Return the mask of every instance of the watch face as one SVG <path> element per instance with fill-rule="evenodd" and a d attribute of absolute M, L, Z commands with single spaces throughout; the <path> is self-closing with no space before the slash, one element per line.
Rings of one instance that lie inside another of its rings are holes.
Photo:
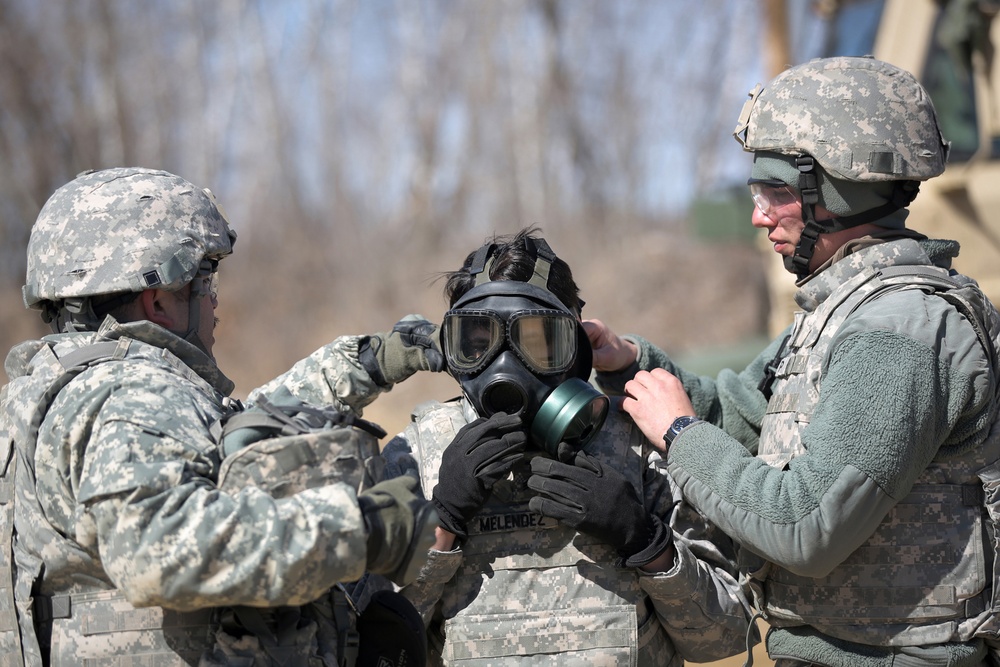
<path fill-rule="evenodd" d="M 676 418 L 663 438 L 669 443 L 672 443 L 673 439 L 686 427 L 701 420 L 697 417 L 685 416 Z"/>

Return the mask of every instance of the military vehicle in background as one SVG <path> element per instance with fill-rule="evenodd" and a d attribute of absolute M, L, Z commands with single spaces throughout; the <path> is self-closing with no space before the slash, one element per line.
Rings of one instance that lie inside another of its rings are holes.
<path fill-rule="evenodd" d="M 1000 69 L 995 67 L 994 45 L 1000 40 L 1000 21 L 994 19 L 1000 8 L 1000 0 L 840 0 L 820 0 L 814 4 L 829 22 L 830 34 L 825 55 L 872 55 L 910 71 L 921 80 L 935 104 L 944 137 L 952 146 L 946 173 L 922 184 L 917 198 L 909 207 L 908 227 L 932 237 L 958 240 L 962 251 L 954 268 L 976 279 L 992 302 L 1000 304 L 1000 103 Z M 792 298 L 795 284 L 778 257 L 767 244 L 767 280 L 770 303 L 768 331 L 775 336 L 789 324 L 796 306 Z M 769 1 L 766 6 L 770 22 L 765 36 L 770 79 L 792 62 L 789 45 L 787 5 L 783 0 Z"/>

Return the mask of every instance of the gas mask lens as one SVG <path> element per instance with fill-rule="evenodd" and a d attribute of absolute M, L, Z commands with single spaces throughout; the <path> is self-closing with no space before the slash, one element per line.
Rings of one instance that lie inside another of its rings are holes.
<path fill-rule="evenodd" d="M 442 342 L 448 365 L 454 371 L 460 374 L 471 374 L 483 368 L 495 355 L 504 339 L 505 325 L 498 315 L 489 311 L 450 311 L 445 316 L 442 328 Z"/>
<path fill-rule="evenodd" d="M 577 335 L 577 321 L 568 314 L 552 310 L 527 310 L 514 313 L 506 321 L 496 312 L 484 310 L 456 310 L 447 312 L 443 325 L 443 346 L 450 369 L 460 374 L 475 374 L 494 359 L 505 341 L 530 370 L 541 375 L 563 373 L 571 367 L 576 357 Z"/>
<path fill-rule="evenodd" d="M 568 315 L 546 311 L 523 311 L 512 316 L 508 325 L 509 336 L 512 348 L 532 370 L 542 374 L 560 373 L 569 369 L 575 359 L 577 339 L 576 320 Z"/>

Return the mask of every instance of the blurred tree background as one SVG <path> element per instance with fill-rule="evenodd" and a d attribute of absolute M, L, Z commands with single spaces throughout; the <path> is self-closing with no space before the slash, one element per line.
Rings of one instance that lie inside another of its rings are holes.
<path fill-rule="evenodd" d="M 445 310 L 440 273 L 454 268 L 487 237 L 537 224 L 557 253 L 573 266 L 587 304 L 584 315 L 606 320 L 618 331 L 637 331 L 678 354 L 696 354 L 720 362 L 741 343 L 764 332 L 767 305 L 760 259 L 748 241 L 750 202 L 739 186 L 750 164 L 730 135 L 746 92 L 760 79 L 760 4 L 752 0 L 572 0 L 303 0 L 297 3 L 256 0 L 74 0 L 70 2 L 0 1 L 0 294 L 0 347 L 46 332 L 39 319 L 19 302 L 30 226 L 48 195 L 83 169 L 130 165 L 164 168 L 216 192 L 239 234 L 236 254 L 223 265 L 216 352 L 221 365 L 244 394 L 337 335 L 385 329 L 412 310 L 437 320 Z M 408 408 L 425 396 L 446 397 L 456 392 L 448 378 L 435 377 L 404 384 L 369 411 L 392 431 L 406 422 Z"/>

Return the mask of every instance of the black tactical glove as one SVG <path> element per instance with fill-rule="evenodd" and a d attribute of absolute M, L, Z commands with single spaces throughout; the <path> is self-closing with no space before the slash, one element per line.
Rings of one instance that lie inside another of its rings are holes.
<path fill-rule="evenodd" d="M 653 561 L 672 544 L 672 535 L 660 519 L 650 514 L 638 497 L 631 483 L 618 471 L 604 466 L 597 460 L 579 451 L 572 465 L 541 456 L 533 458 L 531 462 L 532 475 L 528 479 L 528 487 L 540 494 L 530 499 L 529 506 L 532 511 L 556 519 L 580 532 L 596 537 L 615 548 L 626 567 L 639 567 Z"/>
<path fill-rule="evenodd" d="M 438 525 L 437 514 L 432 504 L 418 495 L 418 480 L 406 475 L 384 481 L 359 494 L 358 501 L 368 529 L 367 550 L 367 570 L 375 574 L 382 574 L 398 585 L 404 586 L 414 580 L 427 559 L 429 550 L 435 542 L 435 529 Z"/>
<path fill-rule="evenodd" d="M 481 418 L 464 426 L 443 453 L 438 482 L 433 491 L 432 501 L 437 509 L 442 528 L 462 537 L 467 537 L 466 524 L 482 507 L 489 497 L 494 484 L 507 476 L 515 463 L 523 456 L 527 446 L 527 435 L 520 416 L 498 412 L 488 419 Z"/>
<path fill-rule="evenodd" d="M 446 367 L 438 336 L 438 326 L 419 315 L 410 314 L 399 321 L 389 333 L 382 333 L 363 337 L 359 344 L 359 361 L 379 387 L 387 387 L 406 379 L 418 371 L 425 370 L 440 372 Z"/>

